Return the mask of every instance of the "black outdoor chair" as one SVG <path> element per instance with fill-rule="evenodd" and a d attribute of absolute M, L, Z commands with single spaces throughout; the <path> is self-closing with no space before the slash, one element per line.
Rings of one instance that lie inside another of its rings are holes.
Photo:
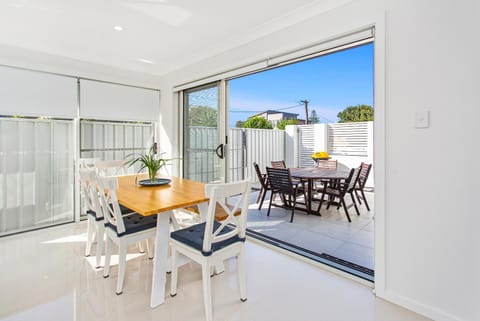
<path fill-rule="evenodd" d="M 272 168 L 286 168 L 286 165 L 284 160 L 279 160 L 281 161 L 271 161 Z"/>
<path fill-rule="evenodd" d="M 365 205 L 368 211 L 370 211 L 370 208 L 367 202 L 364 192 L 364 188 L 370 172 L 372 167 L 372 164 L 367 164 L 363 162 L 362 162 L 360 166 L 360 171 L 357 183 L 354 190 L 360 205 L 362 204 L 362 198 L 365 203 Z M 361 198 L 359 194 L 357 193 L 360 192 L 361 196 Z"/>
<path fill-rule="evenodd" d="M 327 160 L 316 160 L 316 162 L 315 167 L 325 169 L 337 169 L 338 165 L 338 160 L 333 160 L 329 159 Z M 314 183 L 314 188 L 319 192 L 321 192 L 325 186 L 329 183 L 333 183 L 335 181 L 333 180 L 316 180 Z"/>
<path fill-rule="evenodd" d="M 261 188 L 258 195 L 256 203 L 260 203 L 258 209 L 259 210 L 260 210 L 263 204 L 267 191 L 271 191 L 271 188 L 266 174 L 261 173 L 259 166 L 255 161 L 253 164 L 256 174 L 261 185 Z"/>
<path fill-rule="evenodd" d="M 336 182 L 332 185 L 331 183 L 324 187 L 321 198 L 318 208 L 317 212 L 320 216 L 320 212 L 324 199 L 325 195 L 329 195 L 327 210 L 334 201 L 334 200 L 338 198 L 337 209 L 342 205 L 345 211 L 348 221 L 351 222 L 351 219 L 344 199 L 346 194 L 350 194 L 353 203 L 356 211 L 357 215 L 360 215 L 353 193 L 360 173 L 360 168 L 355 168 L 350 171 L 348 178 L 343 182 Z"/>
<path fill-rule="evenodd" d="M 284 168 L 277 168 L 267 167 L 267 175 L 268 179 L 271 189 L 271 194 L 269 206 L 267 216 L 269 216 L 272 203 L 275 194 L 280 194 L 285 205 L 292 208 L 290 222 L 293 222 L 294 213 L 297 202 L 297 197 L 302 193 L 306 201 L 307 199 L 306 192 L 304 187 L 304 183 L 299 181 L 292 181 L 290 169 Z"/>

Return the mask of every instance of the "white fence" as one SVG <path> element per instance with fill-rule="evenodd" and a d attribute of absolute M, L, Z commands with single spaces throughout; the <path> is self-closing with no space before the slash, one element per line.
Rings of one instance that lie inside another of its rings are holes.
<path fill-rule="evenodd" d="M 328 151 L 334 155 L 344 155 L 353 156 L 368 157 L 369 153 L 369 148 L 371 148 L 371 131 L 373 123 L 371 122 L 356 122 L 354 123 L 345 123 L 327 124 L 327 131 Z"/>
<path fill-rule="evenodd" d="M 154 128 L 153 123 L 129 122 L 104 121 L 80 120 L 80 158 L 97 158 L 103 160 L 120 160 L 125 159 L 127 155 L 137 152 L 140 153 L 146 152 L 153 142 Z"/>
<path fill-rule="evenodd" d="M 221 177 L 223 177 L 222 173 L 219 173 L 220 169 L 219 160 L 215 153 L 218 143 L 218 129 L 214 127 L 204 127 L 190 126 L 188 137 L 189 141 L 187 149 L 184 154 L 184 160 L 185 164 L 184 171 L 184 175 L 190 179 L 205 182 L 211 182 L 216 181 Z"/>
<path fill-rule="evenodd" d="M 73 156 L 73 121 L 69 120 L 41 119 L 15 118 L 0 118 L 0 236 L 40 227 L 73 221 L 73 183 L 74 179 Z"/>
<path fill-rule="evenodd" d="M 228 179 L 231 181 L 241 180 L 249 177 L 254 183 L 258 182 L 253 166 L 255 160 L 263 169 L 273 160 L 282 160 L 285 156 L 285 136 L 284 131 L 278 130 L 249 129 L 243 128 L 231 128 L 229 131 L 228 154 Z M 215 170 L 218 159 L 215 155 L 217 128 L 202 127 L 190 127 L 190 146 L 188 151 L 189 155 L 188 167 L 186 167 L 188 177 L 199 180 L 206 181 L 211 181 L 215 179 Z"/>
<path fill-rule="evenodd" d="M 288 167 L 306 167 L 315 165 L 310 155 L 316 151 L 328 151 L 330 156 L 349 167 L 357 167 L 362 162 L 373 163 L 373 122 L 360 122 L 356 123 L 318 124 L 313 125 L 287 126 L 287 130 L 233 128 L 229 129 L 228 156 L 228 178 L 231 182 L 249 177 L 253 183 L 259 183 L 253 168 L 253 162 L 257 162 L 264 173 L 266 166 L 270 166 L 271 160 L 285 160 Z M 190 175 L 194 174 L 200 178 L 211 175 L 209 168 L 218 160 L 214 153 L 216 136 L 212 136 L 212 132 L 216 134 L 216 129 L 203 127 L 191 127 L 192 131 L 190 144 L 191 148 L 190 152 L 199 156 L 190 166 Z M 366 186 L 373 186 L 373 171 Z"/>
<path fill-rule="evenodd" d="M 239 154 L 231 154 L 231 158 L 229 160 L 230 173 L 232 180 L 249 177 L 253 183 L 259 183 L 253 167 L 253 162 L 257 162 L 264 172 L 265 166 L 270 166 L 271 160 L 283 160 L 285 157 L 285 134 L 283 130 L 248 129 L 230 129 L 231 133 L 241 131 L 244 137 L 243 148 L 244 155 L 242 157 L 243 164 L 233 157 Z M 239 145 L 236 146 L 232 144 L 229 146 L 230 150 L 239 148 Z"/>
<path fill-rule="evenodd" d="M 350 168 L 359 166 L 361 162 L 373 164 L 373 122 L 358 122 L 352 123 L 317 124 L 311 125 L 287 126 L 285 139 L 286 149 L 285 159 L 288 167 L 304 167 L 313 166 L 314 162 L 311 158 L 311 154 L 316 151 L 327 151 L 333 159 L 337 160 Z M 374 187 L 373 171 L 371 171 L 367 184 L 368 187 Z"/>

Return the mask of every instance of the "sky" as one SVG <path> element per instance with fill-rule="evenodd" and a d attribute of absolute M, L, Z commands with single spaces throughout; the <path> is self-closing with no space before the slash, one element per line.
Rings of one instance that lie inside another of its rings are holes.
<path fill-rule="evenodd" d="M 233 128 L 238 120 L 245 120 L 250 116 L 269 109 L 275 110 L 282 109 L 282 111 L 299 114 L 298 119 L 305 119 L 305 107 L 299 102 L 305 99 L 309 101 L 309 114 L 314 108 L 321 123 L 334 123 L 338 121 L 337 114 L 347 107 L 362 104 L 373 105 L 373 43 L 372 43 L 327 55 L 234 79 L 229 81 L 229 105 L 230 109 L 229 118 L 229 126 Z"/>

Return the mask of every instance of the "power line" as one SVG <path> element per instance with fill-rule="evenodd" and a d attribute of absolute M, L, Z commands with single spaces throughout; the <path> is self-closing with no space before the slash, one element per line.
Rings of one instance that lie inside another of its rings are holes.
<path fill-rule="evenodd" d="M 252 112 L 259 113 L 268 110 L 274 110 L 278 111 L 283 110 L 290 109 L 298 107 L 303 106 L 303 104 L 302 104 L 293 105 L 293 106 L 278 108 L 268 108 L 264 110 L 246 110 L 234 109 L 230 109 L 229 112 Z"/>
<path fill-rule="evenodd" d="M 277 110 L 282 110 L 294 108 L 299 107 L 304 105 L 302 104 L 298 104 L 293 106 L 281 108 L 274 109 Z"/>
<path fill-rule="evenodd" d="M 229 112 L 236 113 L 258 113 L 262 111 L 257 110 L 229 110 Z"/>

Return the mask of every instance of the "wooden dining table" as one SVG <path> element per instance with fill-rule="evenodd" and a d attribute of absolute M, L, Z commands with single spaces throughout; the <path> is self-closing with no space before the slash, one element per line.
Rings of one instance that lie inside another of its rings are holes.
<path fill-rule="evenodd" d="M 118 200 L 120 204 L 129 208 L 142 215 L 147 216 L 157 214 L 157 224 L 155 241 L 154 264 L 152 280 L 151 299 L 150 306 L 153 308 L 165 302 L 165 294 L 166 274 L 169 270 L 168 246 L 169 242 L 169 226 L 170 216 L 173 215 L 173 210 L 196 205 L 198 208 L 202 217 L 205 217 L 208 207 L 208 199 L 205 194 L 205 184 L 200 182 L 174 177 L 168 177 L 172 181 L 168 184 L 157 186 L 138 186 L 136 175 L 118 176 L 119 186 L 117 192 Z M 146 178 L 139 174 L 138 179 Z"/>
<path fill-rule="evenodd" d="M 307 212 L 311 213 L 313 198 L 313 186 L 315 180 L 340 180 L 348 178 L 350 170 L 345 164 L 338 163 L 336 168 L 323 168 L 317 167 L 295 168 L 290 168 L 291 176 L 294 178 L 302 180 L 307 181 L 307 198 L 306 202 Z"/>

